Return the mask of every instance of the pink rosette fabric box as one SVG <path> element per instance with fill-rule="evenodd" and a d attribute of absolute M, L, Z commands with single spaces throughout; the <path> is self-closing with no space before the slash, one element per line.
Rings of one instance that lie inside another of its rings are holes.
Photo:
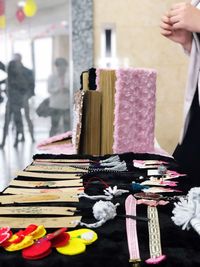
<path fill-rule="evenodd" d="M 113 151 L 114 153 L 133 152 L 139 153 L 148 152 L 154 152 L 154 139 L 155 117 L 156 88 L 157 71 L 151 69 L 135 68 L 129 68 L 127 69 L 122 69 L 116 70 L 116 75 L 117 79 L 116 83 L 115 104 L 115 108 L 114 112 L 115 116 L 114 121 L 114 138 Z"/>
<path fill-rule="evenodd" d="M 71 141 L 72 136 L 72 132 L 70 131 L 67 132 L 53 136 L 41 141 L 37 144 L 37 149 L 40 150 L 48 151 L 49 153 L 56 154 L 75 154 L 75 149 Z"/>

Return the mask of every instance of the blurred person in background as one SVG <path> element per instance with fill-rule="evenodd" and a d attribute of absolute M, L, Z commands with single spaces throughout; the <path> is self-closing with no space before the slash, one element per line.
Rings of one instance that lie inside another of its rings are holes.
<path fill-rule="evenodd" d="M 49 105 L 51 110 L 51 127 L 50 131 L 49 136 L 53 136 L 60 133 L 65 132 L 70 129 L 69 128 L 70 108 L 69 83 L 68 62 L 63 58 L 57 58 L 54 63 L 55 67 L 55 73 L 54 73 L 49 77 L 48 82 L 48 91 L 50 95 L 50 101 Z M 62 125 L 62 129 L 59 128 L 60 122 Z"/>
<path fill-rule="evenodd" d="M 17 62 L 21 65 L 22 71 L 22 79 L 23 79 L 22 83 L 24 83 L 26 87 L 26 89 L 23 96 L 23 103 L 22 108 L 24 108 L 24 112 L 25 116 L 28 126 L 29 131 L 33 142 L 35 141 L 34 134 L 33 124 L 31 118 L 30 119 L 30 114 L 29 99 L 33 96 L 35 95 L 34 88 L 35 90 L 35 82 L 34 78 L 33 71 L 25 67 L 22 63 L 22 58 L 21 54 L 17 53 L 15 53 L 13 57 L 13 60 Z M 23 133 L 22 141 L 26 140 L 25 139 Z"/>

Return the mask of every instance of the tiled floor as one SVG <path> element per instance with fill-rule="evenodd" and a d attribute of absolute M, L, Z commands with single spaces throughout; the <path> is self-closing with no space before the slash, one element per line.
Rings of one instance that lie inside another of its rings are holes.
<path fill-rule="evenodd" d="M 26 131 L 25 138 L 25 142 L 20 142 L 16 148 L 13 146 L 14 140 L 13 136 L 12 138 L 12 133 L 9 133 L 9 137 L 4 148 L 5 149 L 0 149 L 0 168 L 1 172 L 0 179 L 0 191 L 2 191 L 9 183 L 15 176 L 16 171 L 21 170 L 22 170 L 28 165 L 32 162 L 32 156 L 37 153 L 41 153 L 41 151 L 38 151 L 36 147 L 37 141 L 45 138 L 47 134 L 41 134 L 41 133 L 36 135 L 36 142 L 32 143 L 28 133 Z"/>

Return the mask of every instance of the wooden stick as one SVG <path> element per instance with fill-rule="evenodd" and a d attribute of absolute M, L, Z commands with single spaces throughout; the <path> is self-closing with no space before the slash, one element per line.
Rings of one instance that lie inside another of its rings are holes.
<path fill-rule="evenodd" d="M 77 196 L 69 195 L 65 194 L 67 193 L 57 194 L 49 194 L 41 193 L 43 194 L 27 195 L 1 195 L 0 198 L 0 203 L 2 204 L 21 203 L 35 203 L 52 202 L 78 202 L 79 200 Z"/>
<path fill-rule="evenodd" d="M 15 174 L 18 176 L 25 177 L 40 178 L 39 179 L 43 178 L 52 179 L 80 179 L 80 174 L 67 174 L 51 173 L 40 173 L 24 171 L 19 171 Z"/>
<path fill-rule="evenodd" d="M 33 161 L 40 162 L 57 162 L 72 163 L 80 163 L 84 164 L 88 163 L 87 164 L 91 162 L 90 160 L 86 159 L 36 159 Z"/>
<path fill-rule="evenodd" d="M 53 162 L 41 162 L 33 161 L 31 165 L 32 166 L 55 166 L 53 167 L 58 166 L 65 167 L 80 168 L 80 169 L 83 168 L 87 168 L 87 169 L 89 168 L 89 164 L 87 163 L 88 164 L 72 163 L 67 163 L 55 162 L 57 163 Z"/>
<path fill-rule="evenodd" d="M 17 180 L 15 179 L 10 182 L 9 187 L 11 184 L 11 186 L 28 187 L 72 187 L 79 186 L 79 187 L 83 186 L 82 179 L 76 180 L 57 181 L 27 181 Z"/>
<path fill-rule="evenodd" d="M 44 215 L 70 215 L 72 216 L 76 210 L 76 208 L 74 207 L 60 207 L 42 206 L 23 206 L 19 207 L 0 207 L 0 216 L 3 215 Z"/>
<path fill-rule="evenodd" d="M 54 165 L 50 166 L 46 166 L 40 165 L 37 166 L 31 165 L 25 168 L 26 171 L 36 171 L 36 172 L 40 171 L 45 172 L 58 172 L 75 173 L 86 173 L 89 171 L 87 170 L 71 167 L 55 166 Z"/>
<path fill-rule="evenodd" d="M 31 218 L 23 217 L 19 218 L 13 217 L 0 217 L 0 227 L 8 226 L 12 228 L 25 228 L 29 225 L 33 223 L 37 225 L 44 225 L 45 228 L 58 228 L 65 227 L 69 228 L 76 227 L 82 218 L 79 216 L 74 216 L 72 217 L 55 217 L 35 218 Z"/>
<path fill-rule="evenodd" d="M 27 195 L 35 194 L 39 194 L 43 193 L 50 194 L 69 193 L 75 195 L 79 194 L 78 193 L 83 191 L 84 190 L 83 186 L 82 188 L 76 187 L 78 188 L 67 188 L 47 189 L 43 189 L 27 188 L 17 188 L 9 187 L 2 193 L 7 194 L 14 194 L 18 195 L 29 194 Z"/>

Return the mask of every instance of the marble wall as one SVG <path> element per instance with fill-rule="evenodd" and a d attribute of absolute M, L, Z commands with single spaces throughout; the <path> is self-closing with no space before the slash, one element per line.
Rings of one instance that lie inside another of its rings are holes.
<path fill-rule="evenodd" d="M 73 73 L 73 87 L 74 91 L 80 88 L 80 75 L 83 71 L 88 69 L 92 67 L 94 59 L 93 58 L 93 0 L 71 0 L 71 8 L 72 30 L 72 51 Z"/>
<path fill-rule="evenodd" d="M 182 124 L 182 115 L 184 91 L 185 86 L 188 60 L 181 47 L 161 36 L 159 27 L 161 15 L 173 4 L 177 2 L 176 0 L 152 0 L 154 1 L 144 0 L 94 0 L 94 56 L 96 67 L 101 56 L 101 33 L 105 24 L 114 24 L 116 31 L 116 55 L 118 59 L 119 66 L 123 66 L 128 58 L 129 66 L 136 67 L 146 67 L 156 69 L 158 74 L 157 85 L 156 127 L 156 137 L 160 145 L 166 150 L 171 153 L 176 145 Z"/>

